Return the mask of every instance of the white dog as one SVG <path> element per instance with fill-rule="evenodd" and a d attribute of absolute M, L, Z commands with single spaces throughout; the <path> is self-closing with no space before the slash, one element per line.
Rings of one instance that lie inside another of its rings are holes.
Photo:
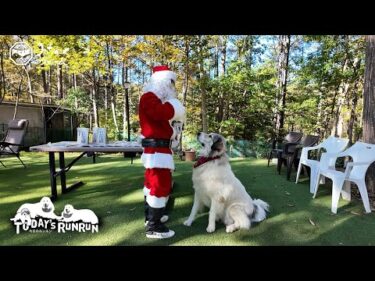
<path fill-rule="evenodd" d="M 36 203 L 26 203 L 22 205 L 19 208 L 14 218 L 10 219 L 13 221 L 21 220 L 22 223 L 25 223 L 29 225 L 31 224 L 31 219 L 35 218 L 38 216 L 44 218 L 55 219 L 59 220 L 61 218 L 58 216 L 56 216 L 54 212 L 55 208 L 52 202 L 49 197 L 43 197 L 40 202 Z"/>
<path fill-rule="evenodd" d="M 61 215 L 64 222 L 76 222 L 81 220 L 82 222 L 96 224 L 98 223 L 98 219 L 94 212 L 88 209 L 83 209 L 79 210 L 75 209 L 72 205 L 68 204 L 66 205 L 65 205 L 64 209 Z"/>
<path fill-rule="evenodd" d="M 249 229 L 252 222 L 258 222 L 264 220 L 269 207 L 267 203 L 259 199 L 253 200 L 247 192 L 245 188 L 232 172 L 226 151 L 225 140 L 221 135 L 213 133 L 209 134 L 199 133 L 197 137 L 203 147 L 200 153 L 200 157 L 193 170 L 193 187 L 195 190 L 194 201 L 190 216 L 183 224 L 190 227 L 198 212 L 205 206 L 210 207 L 209 216 L 209 222 L 206 230 L 210 233 L 215 231 L 215 221 L 221 220 L 226 226 L 226 232 L 230 233 L 240 229 Z"/>

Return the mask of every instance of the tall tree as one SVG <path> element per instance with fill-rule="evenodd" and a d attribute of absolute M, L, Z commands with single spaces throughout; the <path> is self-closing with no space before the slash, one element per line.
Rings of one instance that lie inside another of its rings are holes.
<path fill-rule="evenodd" d="M 285 117 L 285 111 L 286 99 L 287 87 L 288 69 L 289 61 L 290 39 L 291 35 L 279 35 L 278 47 L 279 51 L 278 62 L 278 77 L 277 86 L 278 90 L 275 103 L 277 108 L 276 117 L 276 135 L 279 137 L 284 127 Z"/>
<path fill-rule="evenodd" d="M 206 58 L 207 39 L 204 35 L 199 35 L 198 51 L 199 55 L 199 82 L 201 94 L 201 112 L 202 128 L 203 132 L 208 132 L 208 125 L 207 106 L 207 102 L 206 87 L 207 75 L 205 71 L 204 64 L 205 56 Z"/>
<path fill-rule="evenodd" d="M 366 43 L 365 72 L 364 86 L 363 101 L 363 141 L 365 142 L 374 144 L 375 142 L 375 80 L 375 35 L 367 35 L 366 38 Z M 373 194 L 375 190 L 375 168 L 372 164 L 368 170 L 366 179 L 368 188 Z"/>

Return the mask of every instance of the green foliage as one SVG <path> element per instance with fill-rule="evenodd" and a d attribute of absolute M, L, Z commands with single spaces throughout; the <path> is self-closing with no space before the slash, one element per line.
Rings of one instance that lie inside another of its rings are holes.
<path fill-rule="evenodd" d="M 268 139 L 275 135 L 275 114 L 284 108 L 277 102 L 278 88 L 278 36 L 230 35 L 132 35 L 128 36 L 110 35 L 61 35 L 11 36 L 0 36 L 0 52 L 3 59 L 0 71 L 0 99 L 24 102 L 62 104 L 78 114 L 85 126 L 92 126 L 96 116 L 101 126 L 106 127 L 110 139 L 122 139 L 124 127 L 124 89 L 123 81 L 128 80 L 132 85 L 129 91 L 132 138 L 139 134 L 138 105 L 144 83 L 149 79 L 152 65 L 167 64 L 178 74 L 176 86 L 179 100 L 184 100 L 187 110 L 187 121 L 184 132 L 185 148 L 200 149 L 195 139 L 196 133 L 203 130 L 203 123 L 207 124 L 208 131 L 222 133 L 230 143 L 240 140 L 245 140 L 241 147 L 255 157 L 264 157 Z M 301 131 L 305 134 L 319 134 L 322 139 L 334 132 L 346 138 L 352 132 L 354 141 L 360 138 L 362 133 L 361 121 L 365 44 L 364 36 L 354 35 L 291 36 L 291 40 L 285 106 L 285 123 L 282 131 Z M 13 64 L 9 59 L 9 46 L 20 40 L 25 40 L 34 48 L 35 60 L 25 68 Z M 347 128 L 350 121 L 354 122 L 352 128 Z M 58 82 L 61 69 L 61 86 Z M 94 116 L 96 104 L 98 115 Z M 124 74 L 127 68 L 128 77 Z"/>
<path fill-rule="evenodd" d="M 241 136 L 245 126 L 244 124 L 238 121 L 233 118 L 228 118 L 230 119 L 221 122 L 219 131 L 223 136 L 227 136 L 227 139 L 230 140 L 238 138 Z"/>
<path fill-rule="evenodd" d="M 71 109 L 72 112 L 79 114 L 86 114 L 90 112 L 91 102 L 90 98 L 87 92 L 83 89 L 79 87 L 77 88 L 70 88 L 67 92 L 66 98 L 63 100 L 63 104 Z"/>
<path fill-rule="evenodd" d="M 248 157 L 263 158 L 267 157 L 268 154 L 270 149 L 269 143 L 262 138 L 259 138 L 261 139 L 255 141 L 241 140 L 231 140 L 227 142 L 227 147 L 228 155 L 233 158 L 238 157 Z"/>
<path fill-rule="evenodd" d="M 182 143 L 183 150 L 188 150 L 199 151 L 202 147 L 202 146 L 198 141 L 196 135 L 195 135 L 184 133 L 183 132 Z"/>

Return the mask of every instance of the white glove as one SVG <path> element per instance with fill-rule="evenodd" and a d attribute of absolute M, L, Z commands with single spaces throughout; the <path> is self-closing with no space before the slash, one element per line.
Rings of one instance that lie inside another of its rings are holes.
<path fill-rule="evenodd" d="M 183 129 L 183 123 L 181 121 L 177 121 L 173 120 L 171 123 L 171 125 L 173 128 L 173 135 L 171 139 L 172 139 L 172 148 L 177 148 L 179 144 L 179 139 Z"/>

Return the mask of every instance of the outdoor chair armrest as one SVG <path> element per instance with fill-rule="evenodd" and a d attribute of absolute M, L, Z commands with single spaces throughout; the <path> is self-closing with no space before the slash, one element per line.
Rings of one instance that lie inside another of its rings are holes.
<path fill-rule="evenodd" d="M 345 151 L 337 153 L 337 158 L 342 157 L 351 156 Z"/>
<path fill-rule="evenodd" d="M 21 146 L 21 144 L 18 144 L 6 142 L 0 142 L 0 146 L 11 146 L 9 145 L 16 146 Z"/>
<path fill-rule="evenodd" d="M 365 165 L 369 165 L 373 162 L 349 162 L 348 164 L 347 162 L 346 168 L 344 173 L 345 175 L 345 179 L 348 179 L 349 177 L 349 175 L 354 165 L 355 166 Z"/>
<path fill-rule="evenodd" d="M 319 144 L 320 145 L 309 147 L 303 147 L 302 150 L 301 154 L 301 158 L 305 159 L 309 159 L 308 156 L 309 151 L 321 149 L 319 148 L 323 147 Z"/>
<path fill-rule="evenodd" d="M 321 165 L 323 165 L 325 162 L 326 164 L 328 166 L 326 167 L 335 169 L 336 158 L 341 157 L 338 153 L 330 153 L 324 152 L 326 153 L 322 153 L 320 160 Z"/>
<path fill-rule="evenodd" d="M 321 148 L 322 148 L 321 144 L 318 145 L 309 147 L 304 147 L 303 149 L 307 150 L 305 151 L 317 150 Z"/>
<path fill-rule="evenodd" d="M 288 142 L 290 143 L 285 143 L 284 147 L 283 148 L 283 152 L 288 154 L 289 153 L 294 153 L 294 151 L 289 151 L 289 148 L 294 146 L 294 148 L 301 143 L 297 142 Z"/>
<path fill-rule="evenodd" d="M 302 144 L 297 144 L 299 145 L 296 145 L 293 153 L 292 160 L 295 161 L 293 160 L 298 159 L 298 154 L 300 150 L 302 150 L 301 154 L 301 158 L 302 156 L 303 150 L 304 148 Z"/>

